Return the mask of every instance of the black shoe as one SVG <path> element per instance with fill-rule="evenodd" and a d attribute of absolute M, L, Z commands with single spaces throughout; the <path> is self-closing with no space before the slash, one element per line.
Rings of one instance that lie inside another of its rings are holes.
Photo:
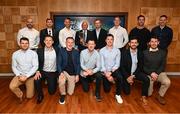
<path fill-rule="evenodd" d="M 65 95 L 61 95 L 60 99 L 59 100 L 60 105 L 61 104 L 65 104 Z"/>
<path fill-rule="evenodd" d="M 39 95 L 37 98 L 37 104 L 40 104 L 42 101 L 44 97 L 43 95 Z"/>
<path fill-rule="evenodd" d="M 98 95 L 94 96 L 96 97 L 96 101 L 101 102 L 101 97 Z"/>

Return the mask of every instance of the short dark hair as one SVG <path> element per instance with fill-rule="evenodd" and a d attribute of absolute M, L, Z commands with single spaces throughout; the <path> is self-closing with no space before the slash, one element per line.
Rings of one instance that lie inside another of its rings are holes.
<path fill-rule="evenodd" d="M 130 38 L 129 41 L 130 42 L 132 40 L 137 40 L 138 43 L 139 41 L 137 36 L 134 36 Z"/>
<path fill-rule="evenodd" d="M 46 22 L 49 20 L 53 21 L 52 22 L 54 21 L 50 18 L 48 18 L 47 17 Z"/>
<path fill-rule="evenodd" d="M 25 37 L 22 37 L 20 40 L 20 44 L 24 39 L 24 41 L 28 41 L 29 44 L 29 39 Z"/>
<path fill-rule="evenodd" d="M 150 40 L 153 39 L 157 39 L 159 42 L 159 38 L 156 36 L 151 36 Z"/>
<path fill-rule="evenodd" d="M 98 18 L 94 20 L 94 22 L 98 21 L 102 22 L 102 20 Z"/>
<path fill-rule="evenodd" d="M 87 41 L 87 42 L 92 41 L 95 43 L 96 43 L 94 39 L 90 39 L 88 40 Z"/>
<path fill-rule="evenodd" d="M 63 20 L 69 20 L 70 22 L 71 18 L 68 17 Z"/>
<path fill-rule="evenodd" d="M 69 39 L 75 40 L 74 39 L 73 37 L 68 37 L 67 36 L 66 41 Z"/>
<path fill-rule="evenodd" d="M 48 37 L 52 38 L 53 42 L 54 41 L 53 37 L 50 35 L 46 35 L 44 38 L 45 41 L 46 37 Z"/>
<path fill-rule="evenodd" d="M 160 18 L 165 17 L 167 19 L 168 18 L 167 15 L 161 15 Z"/>
<path fill-rule="evenodd" d="M 107 40 L 107 37 L 112 37 L 114 40 L 114 36 L 111 34 L 107 34 L 106 38 Z"/>
<path fill-rule="evenodd" d="M 139 20 L 141 16 L 142 17 L 145 19 L 145 16 L 143 15 L 139 15 L 137 18 L 137 20 Z"/>

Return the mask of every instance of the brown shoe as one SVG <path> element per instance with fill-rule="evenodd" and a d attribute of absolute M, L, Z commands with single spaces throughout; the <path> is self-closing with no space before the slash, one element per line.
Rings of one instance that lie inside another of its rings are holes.
<path fill-rule="evenodd" d="M 164 97 L 160 96 L 159 94 L 156 98 L 160 104 L 165 105 L 166 103 L 166 99 L 165 101 Z"/>
<path fill-rule="evenodd" d="M 146 97 L 147 96 L 143 96 L 142 95 L 141 100 L 143 104 L 144 105 L 148 105 L 148 101 Z"/>

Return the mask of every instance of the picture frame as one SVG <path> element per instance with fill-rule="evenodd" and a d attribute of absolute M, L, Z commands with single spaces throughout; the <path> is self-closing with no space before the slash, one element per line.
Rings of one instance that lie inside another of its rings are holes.
<path fill-rule="evenodd" d="M 76 31 L 81 30 L 81 27 L 82 21 L 87 21 L 89 25 L 88 29 L 91 30 L 95 29 L 94 28 L 94 20 L 96 19 L 100 19 L 102 22 L 102 28 L 106 29 L 104 30 L 108 30 L 115 25 L 113 23 L 114 17 L 119 16 L 121 20 L 121 26 L 127 29 L 127 28 L 128 13 L 126 12 L 111 12 L 113 13 L 107 12 L 109 13 L 105 12 L 100 12 L 96 13 L 92 12 L 84 13 L 78 12 L 80 13 L 66 12 L 50 12 L 51 18 L 53 19 L 54 23 L 54 28 L 58 31 L 62 29 L 63 27 L 64 29 L 64 19 L 68 17 L 69 18 L 71 19 L 71 28 L 75 30 Z"/>

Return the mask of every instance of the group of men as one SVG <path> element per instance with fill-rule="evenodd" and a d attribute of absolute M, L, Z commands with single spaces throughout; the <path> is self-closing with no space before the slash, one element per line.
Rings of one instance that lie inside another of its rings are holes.
<path fill-rule="evenodd" d="M 70 18 L 65 18 L 64 23 L 65 27 L 58 32 L 53 28 L 53 20 L 48 18 L 46 21 L 47 28 L 43 29 L 39 32 L 33 28 L 33 20 L 28 18 L 26 26 L 18 31 L 17 40 L 20 49 L 13 53 L 12 60 L 12 69 L 15 75 L 15 76 L 10 83 L 9 87 L 12 92 L 19 98 L 21 103 L 23 100 L 23 93 L 19 87 L 20 85 L 25 84 L 26 86 L 26 98 L 32 98 L 36 89 L 37 94 L 37 103 L 39 104 L 43 101 L 44 97 L 42 86 L 42 81 L 47 80 L 48 91 L 51 95 L 55 93 L 58 85 L 59 87 L 60 96 L 59 103 L 64 104 L 65 102 L 66 94 L 73 95 L 76 83 L 80 80 L 84 92 L 89 92 L 89 82 L 95 82 L 95 90 L 94 94 L 97 101 L 101 101 L 102 98 L 100 90 L 102 84 L 105 92 L 110 92 L 112 83 L 115 83 L 116 90 L 115 97 L 117 103 L 122 104 L 123 100 L 121 96 L 121 91 L 128 95 L 130 94 L 130 89 L 136 79 L 142 82 L 141 102 L 145 105 L 147 105 L 147 97 L 152 95 L 153 91 L 153 83 L 156 81 L 162 83 L 157 96 L 157 100 L 162 104 L 166 103 L 164 96 L 170 85 L 170 81 L 165 72 L 166 59 L 168 51 L 167 49 L 172 40 L 173 34 L 172 29 L 167 26 L 167 16 L 165 15 L 160 16 L 159 21 L 159 25 L 152 29 L 151 32 L 144 26 L 145 20 L 145 16 L 141 15 L 137 17 L 138 26 L 131 30 L 129 36 L 125 28 L 120 26 L 121 21 L 119 16 L 114 18 L 114 26 L 109 31 L 109 32 L 102 28 L 102 23 L 100 19 L 96 19 L 94 22 L 95 29 L 92 31 L 88 30 L 88 21 L 82 21 L 82 30 L 75 32 L 71 27 L 71 22 Z M 42 48 L 38 48 L 39 42 Z"/>

